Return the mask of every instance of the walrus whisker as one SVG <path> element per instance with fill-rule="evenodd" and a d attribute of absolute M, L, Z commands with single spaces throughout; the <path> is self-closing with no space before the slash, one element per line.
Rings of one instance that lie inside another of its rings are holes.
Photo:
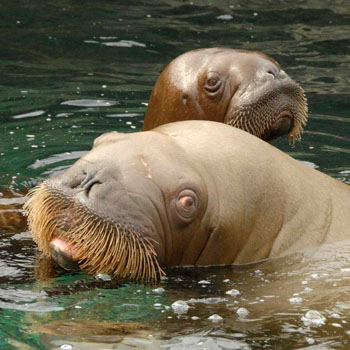
<path fill-rule="evenodd" d="M 141 278 L 144 278 L 146 269 L 145 268 L 147 264 L 146 253 L 146 252 L 142 245 L 142 242 L 138 240 L 137 242 L 139 251 L 141 252 L 141 256 L 139 262 L 139 269 L 141 272 L 143 277 Z"/>
<path fill-rule="evenodd" d="M 154 266 L 152 263 L 150 267 L 149 265 L 149 268 L 151 271 L 152 272 L 151 275 L 154 276 L 156 272 L 154 268 Z"/>
<path fill-rule="evenodd" d="M 280 90 L 275 90 L 270 93 L 265 95 L 263 99 L 256 102 L 250 102 L 249 104 L 240 106 L 230 117 L 230 119 L 226 121 L 227 124 L 244 130 L 261 138 L 264 137 L 265 130 L 270 130 L 273 125 L 277 120 L 271 116 L 278 116 L 278 112 L 274 107 L 274 101 L 278 101 L 279 96 L 284 93 L 288 94 L 294 97 L 296 102 L 296 106 L 289 106 L 291 112 L 293 116 L 293 123 L 288 134 L 289 143 L 293 144 L 300 139 L 303 129 L 307 122 L 307 103 L 304 91 L 299 85 L 293 85 L 291 86 L 285 86 Z M 286 111 L 282 109 L 279 113 Z"/>
<path fill-rule="evenodd" d="M 105 251 L 109 244 L 110 235 L 106 235 L 105 239 L 103 240 L 103 244 L 104 245 L 100 246 L 99 252 L 95 255 L 94 260 L 100 260 L 100 256 L 103 256 Z M 104 232 L 106 228 L 104 224 L 101 231 Z"/>
<path fill-rule="evenodd" d="M 138 265 L 139 263 L 137 271 L 142 270 L 142 268 L 144 265 L 145 261 L 145 257 L 143 249 L 141 249 L 141 244 L 138 240 L 137 242 L 138 246 L 140 253 L 141 253 L 139 258 L 138 261 Z"/>
<path fill-rule="evenodd" d="M 125 251 L 126 253 L 126 245 L 125 240 L 124 233 L 123 229 L 121 232 L 118 228 L 118 234 L 120 235 L 119 250 L 121 253 L 119 256 L 119 261 L 118 270 L 117 268 L 116 272 L 122 274 L 123 269 L 124 271 L 124 267 L 126 256 Z"/>
<path fill-rule="evenodd" d="M 130 244 L 130 250 L 132 253 L 131 258 L 129 260 L 130 270 L 133 271 L 134 271 L 133 268 L 135 264 L 134 262 L 134 258 L 132 256 L 135 251 L 135 247 L 136 248 L 133 241 L 132 237 L 130 237 L 129 246 Z"/>
<path fill-rule="evenodd" d="M 134 271 L 139 271 L 140 266 L 142 266 L 143 256 L 143 252 L 140 247 L 139 241 L 135 239 L 134 241 L 135 243 L 135 253 L 133 254 L 136 254 L 136 252 L 141 252 L 141 255 L 139 259 L 133 259 L 134 261 Z"/>
<path fill-rule="evenodd" d="M 126 254 L 128 247 L 127 240 L 125 237 L 125 233 L 126 232 L 122 231 L 122 236 L 120 237 L 123 237 L 122 242 L 121 240 L 122 246 L 122 254 L 121 256 L 119 270 L 123 277 L 124 275 L 124 271 L 126 270 L 127 258 L 127 254 Z"/>
<path fill-rule="evenodd" d="M 113 255 L 113 259 L 112 264 L 113 266 L 117 266 L 120 259 L 120 241 L 120 235 L 117 235 L 116 237 L 116 241 L 114 247 L 114 249 L 112 253 Z"/>
<path fill-rule="evenodd" d="M 130 260 L 132 264 L 131 266 L 131 270 L 134 271 L 135 271 L 137 259 L 135 259 L 135 256 L 134 256 L 137 250 L 136 241 L 135 242 L 135 237 L 133 237 L 135 236 L 131 237 L 132 250 L 132 258 Z"/>
<path fill-rule="evenodd" d="M 144 246 L 143 248 L 145 260 L 144 268 L 143 271 L 144 269 L 144 274 L 147 275 L 147 267 L 148 257 L 148 253 L 147 248 L 146 250 Z"/>
<path fill-rule="evenodd" d="M 146 271 L 146 275 L 151 275 L 151 271 L 149 265 L 148 266 L 149 259 L 148 250 L 146 253 L 147 261 L 147 263 L 145 265 Z"/>
<path fill-rule="evenodd" d="M 130 265 L 129 267 L 131 259 L 127 259 L 125 262 L 125 268 L 126 270 L 130 269 Z M 128 239 L 126 241 L 126 251 L 132 252 L 130 251 L 132 251 L 130 247 L 130 243 Z"/>
<path fill-rule="evenodd" d="M 147 247 L 147 258 L 148 262 L 150 262 L 152 253 L 151 249 L 149 249 L 148 245 Z M 148 269 L 148 272 L 151 276 L 152 272 L 152 266 L 149 265 L 154 265 L 149 263 L 147 264 L 146 265 Z"/>
<path fill-rule="evenodd" d="M 130 267 L 131 271 L 135 271 L 135 263 L 137 259 L 135 259 L 135 256 L 134 256 L 136 252 L 135 238 L 133 234 L 131 237 L 132 248 L 131 251 L 131 257 L 130 259 L 131 265 Z"/>
<path fill-rule="evenodd" d="M 112 266 L 111 265 L 111 261 L 113 258 L 114 257 L 110 255 L 112 254 L 106 254 L 104 258 L 101 262 L 100 264 L 104 266 L 106 266 L 106 270 L 110 270 Z M 113 247 L 114 243 L 114 240 L 115 236 L 112 231 L 111 229 L 109 234 L 109 236 L 108 234 L 109 240 L 108 245 L 111 247 Z"/>
<path fill-rule="evenodd" d="M 103 223 L 103 225 L 100 231 L 97 231 L 96 238 L 95 236 L 96 246 L 94 250 L 93 249 L 94 256 L 92 260 L 91 258 L 90 265 L 95 266 L 98 262 L 100 266 L 102 266 L 106 267 L 106 265 L 105 261 L 106 257 L 109 257 L 109 255 L 105 255 L 106 247 L 111 244 L 110 243 L 111 235 L 107 234 L 107 238 L 105 239 L 104 240 L 104 244 L 102 247 L 97 244 L 98 241 L 101 240 L 101 232 L 107 232 L 107 227 L 105 226 L 109 226 L 105 223 Z M 105 272 L 103 271 L 101 270 L 101 272 Z"/>
<path fill-rule="evenodd" d="M 148 258 L 147 251 L 143 245 L 142 250 L 144 253 L 144 262 L 142 270 L 142 275 L 145 276 L 147 275 L 147 266 Z M 143 242 L 140 242 L 140 243 L 144 245 Z"/>
<path fill-rule="evenodd" d="M 118 249 L 117 242 L 115 242 L 112 249 L 114 250 L 110 252 L 112 253 L 111 254 L 112 258 L 110 264 L 112 267 L 117 265 L 118 259 Z M 118 237 L 115 237 L 115 241 L 119 240 L 118 239 Z"/>
<path fill-rule="evenodd" d="M 93 222 L 89 222 L 86 226 L 86 227 L 79 228 L 79 230 L 80 231 L 76 232 L 77 236 L 78 236 L 81 230 L 83 235 L 84 233 L 83 228 L 85 231 L 85 229 L 89 232 L 91 232 L 92 239 L 87 241 L 87 243 L 85 243 L 87 248 L 88 249 L 93 251 L 93 254 L 95 254 L 96 246 L 97 246 L 96 244 L 99 238 L 100 238 L 98 234 L 97 235 L 98 229 L 99 228 L 95 226 Z"/>
<path fill-rule="evenodd" d="M 90 273 L 107 273 L 124 278 L 133 278 L 141 280 L 156 280 L 164 274 L 157 261 L 157 255 L 151 241 L 137 232 L 138 228 L 130 227 L 121 223 L 116 223 L 107 218 L 101 217 L 88 208 L 59 192 L 47 182 L 43 182 L 28 193 L 28 199 L 25 204 L 24 208 L 28 216 L 29 225 L 33 238 L 45 255 L 51 256 L 50 242 L 57 237 L 61 238 L 73 247 L 80 267 Z M 62 223 L 60 217 L 67 214 Z"/>
<path fill-rule="evenodd" d="M 114 236 L 114 237 L 116 241 L 115 246 L 114 244 L 114 249 L 112 253 L 111 267 L 116 266 L 118 265 L 119 259 L 119 253 L 118 255 L 119 249 L 118 243 L 117 241 L 119 240 L 119 236 Z M 133 271 L 130 277 L 133 278 L 134 274 L 134 272 Z"/>
<path fill-rule="evenodd" d="M 100 264 L 107 267 L 105 268 L 108 270 L 110 270 L 111 266 L 110 263 L 113 257 L 111 254 L 106 254 L 104 258 L 101 262 Z M 107 244 L 111 247 L 113 247 L 114 243 L 114 237 L 115 237 L 111 229 L 110 229 L 108 234 L 109 240 L 109 244 Z"/>

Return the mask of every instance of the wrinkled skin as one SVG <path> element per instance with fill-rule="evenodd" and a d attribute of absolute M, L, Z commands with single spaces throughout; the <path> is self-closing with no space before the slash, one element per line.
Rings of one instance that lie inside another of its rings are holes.
<path fill-rule="evenodd" d="M 240 128 L 267 141 L 286 134 L 292 142 L 299 139 L 306 121 L 307 107 L 303 89 L 286 74 L 275 60 L 260 52 L 217 48 L 190 51 L 174 59 L 164 70 L 159 77 L 152 92 L 145 118 L 143 130 L 150 130 L 160 125 L 181 120 L 208 120 L 222 122 Z"/>
<path fill-rule="evenodd" d="M 164 125 L 152 131 L 128 134 L 108 133 L 96 138 L 93 149 L 62 174 L 46 181 L 47 194 L 55 198 L 49 206 L 56 206 L 56 198 L 75 203 L 75 207 L 84 212 L 125 228 L 131 236 L 136 233 L 153 243 L 159 266 L 237 264 L 253 262 L 270 257 L 275 257 L 325 243 L 350 238 L 350 217 L 346 214 L 350 204 L 350 187 L 295 160 L 272 146 L 245 132 L 219 123 L 200 121 L 187 121 Z M 73 230 L 69 243 L 74 248 L 51 247 L 75 261 L 93 259 L 87 255 L 79 256 Z M 32 197 L 32 203 L 27 208 L 33 232 L 43 218 L 43 214 L 34 225 L 34 211 L 30 212 L 38 197 Z M 47 242 L 45 230 L 32 233 L 44 252 Z M 64 227 L 53 235 L 58 239 L 66 240 L 65 232 L 70 227 Z M 61 217 L 77 217 L 77 213 L 69 212 L 65 203 Z M 98 244 L 105 244 L 92 236 L 88 236 Z M 111 239 L 107 232 L 102 240 Z M 107 247 L 102 255 L 110 254 Z M 50 255 L 50 248 L 45 251 Z"/>

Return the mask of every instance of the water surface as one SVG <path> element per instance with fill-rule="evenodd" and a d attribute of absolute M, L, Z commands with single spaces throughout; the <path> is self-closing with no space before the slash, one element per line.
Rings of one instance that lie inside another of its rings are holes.
<path fill-rule="evenodd" d="M 0 209 L 20 210 L 24 192 L 45 178 L 61 172 L 92 147 L 92 140 L 103 132 L 114 130 L 132 132 L 140 130 L 151 89 L 163 67 L 177 55 L 195 48 L 219 46 L 263 51 L 277 59 L 287 72 L 304 87 L 309 101 L 309 122 L 301 142 L 291 148 L 286 139 L 276 141 L 275 145 L 295 157 L 344 182 L 350 183 L 350 104 L 349 87 L 350 45 L 350 6 L 346 0 L 256 1 L 252 0 L 212 1 L 151 0 L 145 1 L 72 1 L 47 2 L 37 1 L 1 2 L 0 7 L 0 68 L 1 72 L 0 85 L 0 185 L 3 195 L 0 199 Z M 349 270 L 348 245 L 337 246 L 244 269 L 226 268 L 171 270 L 158 287 L 110 281 L 81 274 L 68 274 L 58 271 L 55 278 L 48 278 L 53 272 L 49 264 L 42 263 L 36 256 L 35 246 L 25 227 L 15 226 L 1 229 L 0 274 L 0 349 L 99 349 L 136 347 L 153 349 L 162 345 L 164 349 L 316 349 L 345 349 L 350 339 L 348 288 Z M 183 313 L 179 313 L 182 304 L 190 307 Z M 186 302 L 172 308 L 173 303 L 180 300 Z"/>

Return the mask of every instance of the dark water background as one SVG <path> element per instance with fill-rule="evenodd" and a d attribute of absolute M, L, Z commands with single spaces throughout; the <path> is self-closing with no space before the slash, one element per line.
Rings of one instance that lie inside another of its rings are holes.
<path fill-rule="evenodd" d="M 286 139 L 278 140 L 275 145 L 297 158 L 311 163 L 322 171 L 345 182 L 350 182 L 350 97 L 349 89 L 350 67 L 350 2 L 343 0 L 236 0 L 188 1 L 172 0 L 124 1 L 90 0 L 23 1 L 0 1 L 0 187 L 14 192 L 10 199 L 0 198 L 0 205 L 22 203 L 21 190 L 30 188 L 45 178 L 63 170 L 90 148 L 94 138 L 104 132 L 114 130 L 133 132 L 141 128 L 148 99 L 155 80 L 165 65 L 181 53 L 196 48 L 220 46 L 263 51 L 278 60 L 287 73 L 304 87 L 309 101 L 309 121 L 301 142 L 291 149 Z M 345 349 L 350 340 L 350 309 L 347 267 L 350 261 L 345 253 L 332 254 L 328 251 L 320 258 L 304 258 L 302 267 L 285 262 L 240 271 L 225 269 L 207 269 L 170 271 L 169 279 L 162 281 L 163 294 L 152 291 L 155 287 L 104 281 L 84 275 L 62 275 L 48 280 L 36 278 L 42 271 L 35 271 L 35 249 L 27 230 L 16 232 L 2 230 L 0 261 L 0 349 L 93 349 L 122 348 L 129 341 L 138 348 L 158 348 L 158 339 L 165 339 L 164 349 L 322 349 Z M 137 321 L 148 326 L 149 330 L 133 331 L 122 346 L 120 334 L 94 334 L 105 326 L 82 321 L 98 322 Z M 187 313 L 180 315 L 173 311 L 171 304 L 177 300 L 186 300 L 190 306 Z M 325 319 L 310 325 L 304 317 L 308 310 L 318 310 Z M 57 326 L 58 322 L 67 322 L 75 336 Z M 240 297 L 227 296 L 226 291 L 234 288 L 240 291 Z M 249 310 L 248 316 L 241 317 L 237 311 L 240 306 Z M 224 320 L 217 323 L 207 318 L 218 313 Z M 54 331 L 43 330 L 41 326 L 51 324 Z M 289 300 L 299 296 L 303 301 Z"/>

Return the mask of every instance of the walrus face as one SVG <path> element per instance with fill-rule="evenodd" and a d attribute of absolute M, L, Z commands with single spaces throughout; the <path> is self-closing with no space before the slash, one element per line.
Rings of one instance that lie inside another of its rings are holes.
<path fill-rule="evenodd" d="M 303 89 L 288 76 L 280 67 L 278 63 L 269 57 L 261 53 L 252 56 L 243 51 L 239 54 L 248 56 L 234 63 L 231 57 L 223 54 L 221 60 L 227 64 L 226 72 L 229 71 L 231 75 L 223 74 L 221 78 L 226 84 L 225 88 L 231 92 L 231 97 L 225 114 L 224 123 L 237 127 L 263 139 L 269 141 L 282 135 L 288 134 L 289 139 L 293 142 L 299 139 L 306 121 L 307 105 Z M 219 93 L 216 98 L 220 98 Z"/>
<path fill-rule="evenodd" d="M 303 89 L 284 72 L 276 61 L 263 53 L 239 50 L 214 48 L 196 50 L 185 53 L 174 60 L 167 66 L 160 76 L 152 93 L 145 119 L 144 130 L 148 130 L 162 124 L 178 120 L 201 119 L 222 122 L 244 130 L 264 140 L 269 141 L 279 136 L 287 134 L 291 142 L 299 139 L 307 120 L 307 104 Z"/>
<path fill-rule="evenodd" d="M 161 134 L 139 133 L 126 135 L 115 133 L 108 133 L 95 140 L 93 149 L 62 174 L 44 182 L 32 191 L 25 206 L 33 238 L 45 255 L 51 256 L 65 269 L 81 268 L 90 273 L 107 273 L 118 277 L 141 280 L 155 280 L 164 274 L 160 266 L 179 265 L 183 260 L 184 247 L 191 247 L 188 230 L 192 230 L 194 234 L 204 214 L 206 206 L 206 190 L 201 178 L 185 157 L 180 157 L 182 150 L 173 143 L 169 148 L 169 138 Z M 151 143 L 153 152 L 145 152 L 144 146 Z M 161 166 L 165 162 L 167 166 Z"/>

